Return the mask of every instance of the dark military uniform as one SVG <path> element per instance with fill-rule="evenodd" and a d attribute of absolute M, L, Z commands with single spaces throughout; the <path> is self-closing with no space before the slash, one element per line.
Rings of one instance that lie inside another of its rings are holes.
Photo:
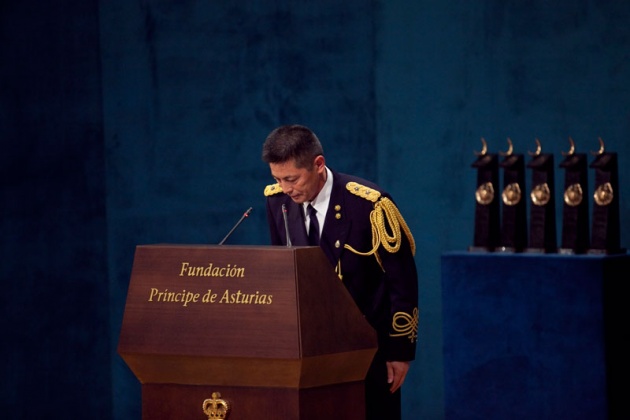
<path fill-rule="evenodd" d="M 391 396 L 387 382 L 386 361 L 410 361 L 415 359 L 418 322 L 418 291 L 417 272 L 414 259 L 415 245 L 413 238 L 390 196 L 373 183 L 354 176 L 333 172 L 333 185 L 330 200 L 320 240 L 320 246 L 367 320 L 377 332 L 379 348 L 366 379 L 367 418 L 393 419 L 400 418 L 400 391 Z M 307 245 L 307 237 L 302 206 L 293 202 L 277 184 L 266 187 L 265 192 L 267 198 L 267 213 L 272 245 L 286 245 L 286 235 L 281 205 L 286 205 L 290 237 L 293 246 Z"/>

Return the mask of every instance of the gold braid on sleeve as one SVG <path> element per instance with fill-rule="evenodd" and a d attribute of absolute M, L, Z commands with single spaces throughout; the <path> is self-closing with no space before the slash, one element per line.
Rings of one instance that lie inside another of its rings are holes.
<path fill-rule="evenodd" d="M 408 337 L 412 343 L 416 341 L 418 336 L 419 313 L 417 307 L 415 307 L 412 314 L 404 312 L 399 312 L 395 313 L 393 318 L 392 327 L 395 333 L 390 334 L 391 337 Z"/>
<path fill-rule="evenodd" d="M 343 247 L 356 254 L 364 256 L 374 255 L 383 270 L 382 262 L 377 250 L 381 246 L 387 251 L 391 253 L 396 253 L 400 248 L 402 240 L 401 229 L 405 234 L 410 244 L 412 255 L 415 255 L 415 241 L 411 232 L 407 224 L 395 204 L 388 197 L 381 197 L 380 192 L 368 188 L 354 182 L 350 182 L 346 186 L 348 190 L 354 194 L 362 197 L 374 202 L 374 208 L 370 214 L 370 219 L 372 234 L 372 249 L 367 252 L 361 252 L 346 244 Z M 389 225 L 391 232 L 386 228 Z"/>

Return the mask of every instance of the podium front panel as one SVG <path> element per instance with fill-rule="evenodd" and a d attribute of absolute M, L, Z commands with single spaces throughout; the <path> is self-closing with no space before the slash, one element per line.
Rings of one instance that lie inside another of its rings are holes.
<path fill-rule="evenodd" d="M 159 349 L 160 354 L 201 357 L 205 356 L 241 358 L 278 358 L 295 359 L 300 357 L 300 346 L 297 335 L 298 321 L 296 312 L 295 267 L 293 259 L 287 259 L 286 254 L 276 249 L 257 248 L 235 254 L 230 246 L 212 248 L 211 254 L 205 246 L 163 246 L 160 252 L 155 252 L 159 245 L 137 246 L 132 273 L 133 280 L 130 284 L 119 345 L 126 353 L 153 354 Z"/>

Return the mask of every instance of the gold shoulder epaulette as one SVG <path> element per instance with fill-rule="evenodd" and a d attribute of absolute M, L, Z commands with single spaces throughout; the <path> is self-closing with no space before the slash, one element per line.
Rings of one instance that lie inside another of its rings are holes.
<path fill-rule="evenodd" d="M 278 183 L 274 184 L 271 184 L 266 186 L 264 190 L 264 195 L 266 196 L 270 196 L 283 192 L 282 189 Z"/>
<path fill-rule="evenodd" d="M 350 182 L 346 184 L 347 190 L 356 195 L 366 199 L 370 201 L 375 202 L 380 198 L 381 194 L 379 191 L 367 187 L 362 185 L 355 182 Z"/>

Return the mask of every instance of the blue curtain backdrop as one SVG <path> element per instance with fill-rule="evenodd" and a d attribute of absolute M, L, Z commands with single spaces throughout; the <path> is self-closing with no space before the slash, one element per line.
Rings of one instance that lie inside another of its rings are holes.
<path fill-rule="evenodd" d="M 598 149 L 600 136 L 609 151 L 619 152 L 622 246 L 629 239 L 630 95 L 630 3 L 618 1 L 416 1 L 192 1 L 66 0 L 40 3 L 6 0 L 0 2 L 0 209 L 2 265 L 0 303 L 3 324 L 1 410 L 8 418 L 36 418 L 43 407 L 63 417 L 140 418 L 140 386 L 116 352 L 135 245 L 153 243 L 218 243 L 248 206 L 255 210 L 229 241 L 234 244 L 267 244 L 262 188 L 272 180 L 260 157 L 260 145 L 270 130 L 283 123 L 301 123 L 315 129 L 324 145 L 330 167 L 374 180 L 392 193 L 416 238 L 420 283 L 420 346 L 402 395 L 405 418 L 441 419 L 444 415 L 440 254 L 469 247 L 473 237 L 475 172 L 471 167 L 483 136 L 493 152 L 506 150 L 508 136 L 520 154 L 534 149 L 537 137 L 546 152 L 560 156 L 573 137 L 580 153 Z"/>

